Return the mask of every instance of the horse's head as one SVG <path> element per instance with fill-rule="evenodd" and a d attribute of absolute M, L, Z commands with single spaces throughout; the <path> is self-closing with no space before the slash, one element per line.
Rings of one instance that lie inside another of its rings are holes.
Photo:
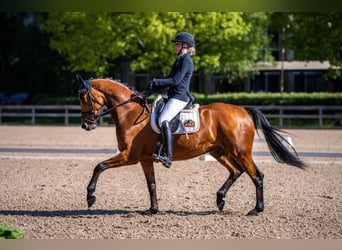
<path fill-rule="evenodd" d="M 80 75 L 76 75 L 76 77 L 80 83 L 79 88 L 78 94 L 78 98 L 80 102 L 81 112 L 81 124 L 82 128 L 88 131 L 95 129 L 97 125 L 97 121 L 99 120 L 101 109 L 103 106 L 104 101 L 102 95 L 96 90 L 92 89 L 91 85 L 90 80 L 83 80 Z"/>

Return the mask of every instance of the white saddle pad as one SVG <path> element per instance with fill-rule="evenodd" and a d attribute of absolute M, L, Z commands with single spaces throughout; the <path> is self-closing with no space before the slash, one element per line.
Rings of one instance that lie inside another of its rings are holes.
<path fill-rule="evenodd" d="M 189 134 L 197 132 L 199 130 L 200 126 L 199 111 L 198 112 L 199 104 L 194 104 L 193 108 L 189 109 L 183 109 L 171 123 L 171 126 L 172 134 Z M 155 133 L 160 133 L 160 130 L 158 124 L 157 125 L 158 118 L 160 111 L 157 105 L 162 101 L 162 97 L 159 95 L 153 102 L 152 106 L 151 121 L 151 126 Z"/>

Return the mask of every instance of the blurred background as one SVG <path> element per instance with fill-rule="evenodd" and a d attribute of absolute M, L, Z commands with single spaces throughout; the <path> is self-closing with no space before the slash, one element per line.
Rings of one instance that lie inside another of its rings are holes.
<path fill-rule="evenodd" d="M 36 105 L 56 105 L 77 104 L 77 83 L 74 75 L 79 72 L 84 78 L 109 77 L 116 79 L 140 91 L 146 88 L 149 80 L 154 77 L 162 77 L 167 75 L 175 58 L 172 40 L 178 32 L 185 31 L 192 33 L 196 41 L 196 53 L 193 57 L 195 70 L 190 89 L 200 104 L 216 101 L 223 101 L 241 105 L 341 105 L 342 75 L 342 13 L 338 12 L 164 12 L 21 12 L 0 12 L 0 19 L 0 74 L 0 104 L 5 105 L 31 104 Z M 235 97 L 230 94 L 240 94 Z"/>
<path fill-rule="evenodd" d="M 111 13 L 54 12 L 44 13 L 11 13 L 1 12 L 0 16 L 1 46 L 1 62 L 0 99 L 9 94 L 20 93 L 12 99 L 25 99 L 28 94 L 32 97 L 48 94 L 68 96 L 74 95 L 77 85 L 74 78 L 75 73 L 80 72 L 89 77 L 112 77 L 140 89 L 144 88 L 151 77 L 166 75 L 175 58 L 171 40 L 178 32 L 187 31 L 194 34 L 197 52 L 194 59 L 196 69 L 192 85 L 192 91 L 206 94 L 230 92 L 338 92 L 342 90 L 341 69 L 342 41 L 342 13 L 259 13 L 218 12 L 200 13 L 157 12 Z"/>

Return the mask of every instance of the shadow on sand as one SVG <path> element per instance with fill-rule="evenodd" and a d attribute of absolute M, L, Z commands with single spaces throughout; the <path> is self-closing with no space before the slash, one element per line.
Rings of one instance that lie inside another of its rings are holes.
<path fill-rule="evenodd" d="M 98 216 L 113 215 L 120 215 L 133 216 L 135 215 L 150 216 L 152 215 L 149 210 L 145 211 L 146 210 L 109 210 L 97 209 L 93 210 L 89 209 L 85 209 L 83 210 L 0 210 L 0 215 L 11 216 L 20 216 L 43 217 L 67 217 L 78 218 L 82 217 L 86 218 L 90 218 Z M 217 210 L 205 211 L 176 211 L 168 210 L 166 211 L 160 211 L 155 215 L 165 215 L 188 216 L 193 216 L 191 215 L 200 216 L 213 215 L 217 214 L 226 215 L 232 215 L 236 213 L 229 211 L 225 211 L 221 212 Z"/>

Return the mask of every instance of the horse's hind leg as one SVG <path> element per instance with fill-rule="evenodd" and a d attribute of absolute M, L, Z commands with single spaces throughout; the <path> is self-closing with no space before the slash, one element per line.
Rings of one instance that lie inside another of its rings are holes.
<path fill-rule="evenodd" d="M 213 155 L 217 160 L 219 162 L 229 170 L 230 174 L 228 178 L 224 184 L 222 186 L 217 193 L 216 203 L 219 210 L 222 211 L 224 207 L 225 203 L 224 199 L 226 195 L 226 194 L 230 188 L 241 175 L 244 171 L 238 166 L 234 160 L 234 159 L 230 158 L 226 155 L 221 155 L 220 157 L 216 156 L 213 153 Z"/>
<path fill-rule="evenodd" d="M 253 180 L 254 183 L 256 187 L 256 207 L 247 214 L 250 215 L 257 215 L 259 211 L 260 212 L 263 212 L 264 208 L 264 204 L 263 187 L 263 181 L 264 175 L 259 169 L 253 161 L 253 163 L 254 167 L 256 171 L 256 175 L 255 180 Z"/>
<path fill-rule="evenodd" d="M 250 154 L 246 154 L 242 155 L 241 154 L 239 158 L 236 158 L 236 160 L 239 164 L 250 177 L 254 184 L 256 189 L 256 204 L 255 208 L 250 211 L 249 211 L 247 215 L 256 215 L 260 212 L 263 212 L 264 208 L 263 186 L 263 182 L 264 174 L 261 172 L 253 161 L 251 156 L 251 152 Z"/>

